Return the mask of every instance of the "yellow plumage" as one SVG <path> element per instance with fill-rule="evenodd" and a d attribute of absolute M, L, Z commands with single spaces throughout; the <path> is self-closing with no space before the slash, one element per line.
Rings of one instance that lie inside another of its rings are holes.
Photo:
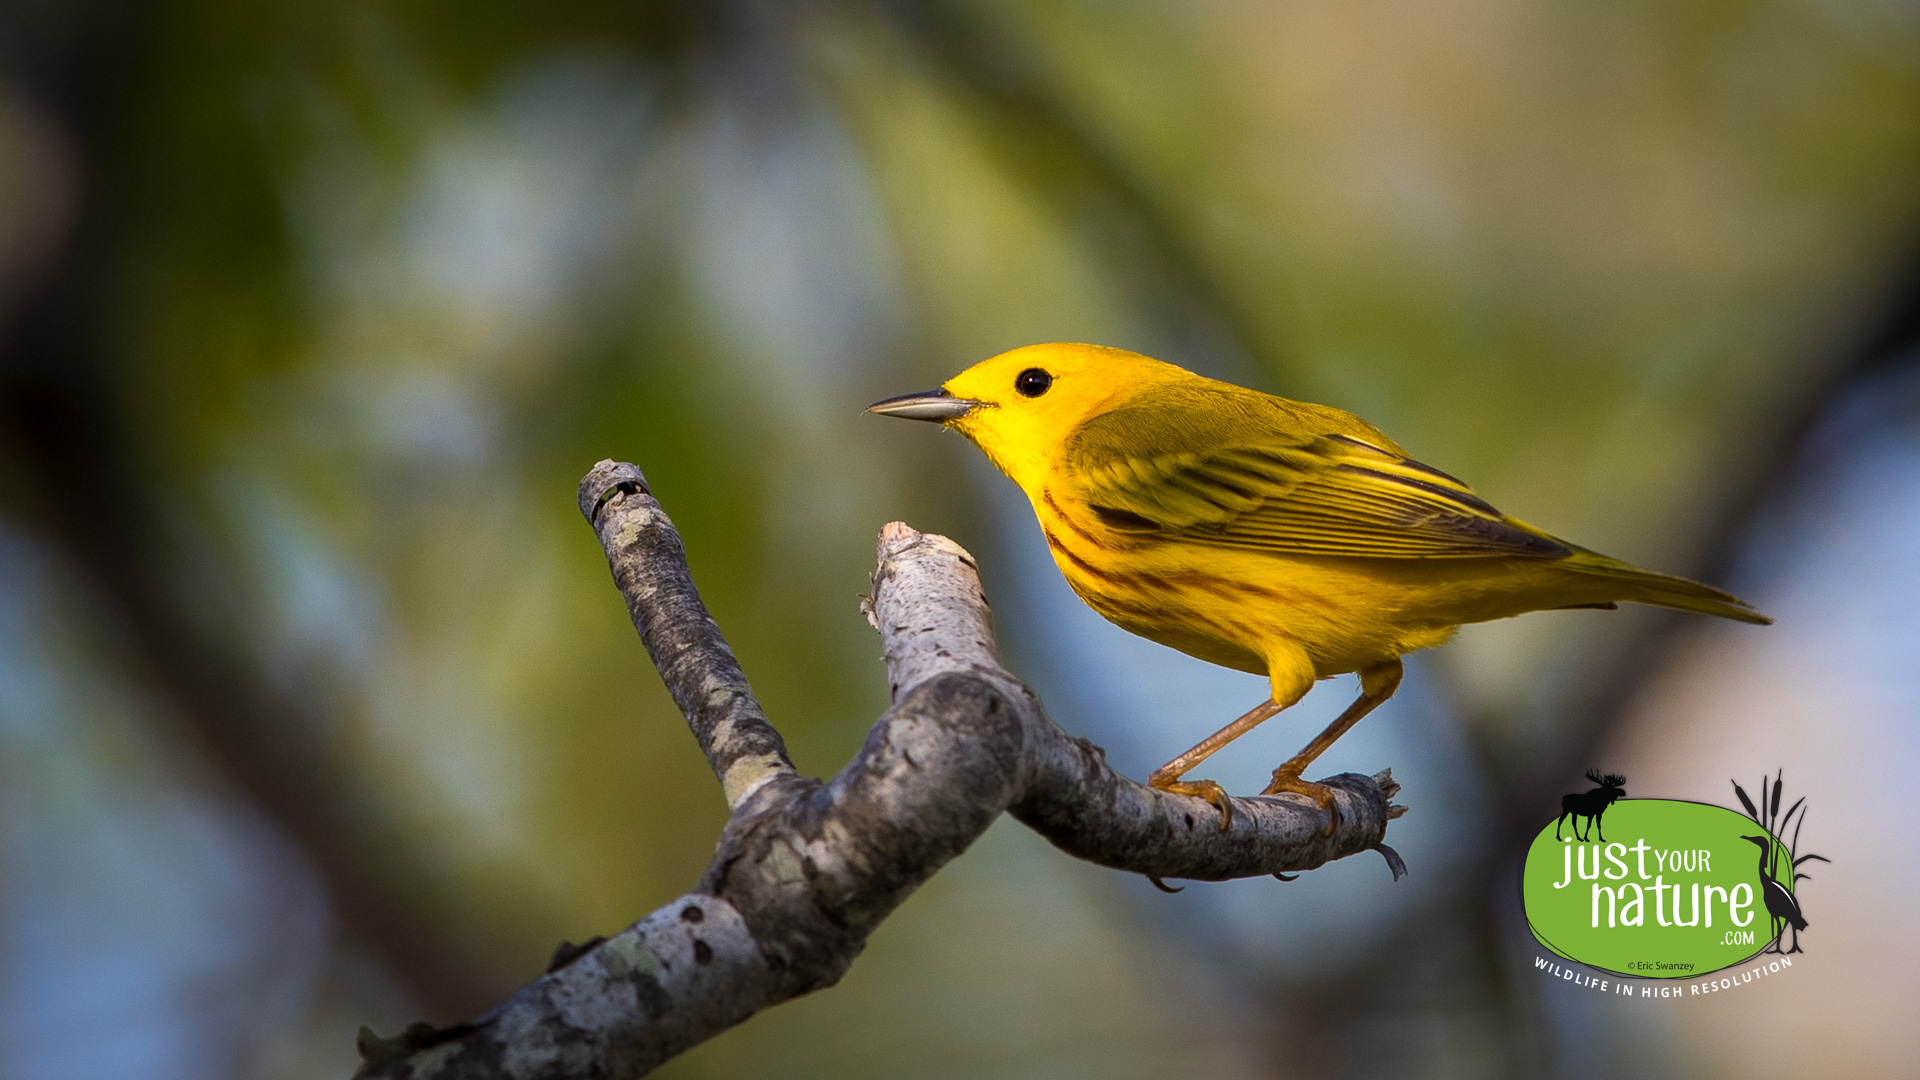
<path fill-rule="evenodd" d="M 1363 697 L 1315 742 L 1278 769 L 1268 792 L 1297 791 L 1332 809 L 1331 792 L 1299 778 L 1304 765 L 1395 689 L 1403 653 L 1441 643 L 1458 625 L 1546 609 L 1648 603 L 1758 623 L 1771 621 L 1733 596 L 1690 580 L 1646 571 L 1568 543 L 1491 507 L 1459 480 L 1414 460 L 1377 428 L 1341 410 L 1283 399 L 1205 378 L 1139 354 L 1092 345 L 1046 344 L 1015 350 L 971 367 L 936 392 L 881 401 L 871 411 L 941 422 L 969 438 L 1028 495 L 1060 571 L 1083 601 L 1122 628 L 1205 660 L 1270 677 L 1271 699 L 1154 774 L 1154 787 L 1206 797 L 1231 813 L 1217 784 L 1177 779 L 1228 741 L 1303 697 L 1316 679 L 1359 671 Z"/>

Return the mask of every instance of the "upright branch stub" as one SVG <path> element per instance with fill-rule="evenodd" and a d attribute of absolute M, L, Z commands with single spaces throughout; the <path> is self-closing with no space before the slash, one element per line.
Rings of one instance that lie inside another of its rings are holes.
<path fill-rule="evenodd" d="M 936 675 L 963 670 L 1018 686 L 1000 665 L 988 607 L 971 554 L 943 535 L 920 533 L 900 521 L 885 525 L 879 535 L 873 589 L 860 608 L 881 637 L 890 678 L 890 694 L 896 701 L 903 692 Z"/>
<path fill-rule="evenodd" d="M 694 587 L 682 542 L 636 466 L 603 459 L 585 476 L 578 489 L 579 507 L 597 533 L 636 630 L 717 777 L 730 806 L 736 806 L 766 781 L 795 772 L 781 736 L 767 719 L 735 657 Z"/>
<path fill-rule="evenodd" d="M 798 776 L 691 582 L 680 540 L 635 467 L 603 460 L 580 485 L 580 508 L 594 526 L 639 633 L 734 807 L 709 866 L 693 890 L 615 935 L 557 949 L 551 969 L 480 1020 L 443 1029 L 419 1023 L 390 1038 L 361 1030 L 362 1078 L 559 1080 L 571 1077 L 634 1077 L 765 1008 L 835 983 L 860 953 L 869 934 L 908 895 L 1008 811 L 1073 856 L 1150 876 L 1214 880 L 1299 871 L 1363 850 L 1380 849 L 1397 877 L 1405 868 L 1382 842 L 1397 787 L 1389 775 L 1328 777 L 1341 809 L 1334 835 L 1322 837 L 1323 811 L 1297 795 L 1235 799 L 1230 829 L 1219 829 L 1219 811 L 1201 799 L 1154 790 L 1114 773 L 1098 748 L 1050 723 L 1032 692 L 999 665 L 988 609 L 971 556 L 951 541 L 892 522 L 881 532 L 873 593 L 862 607 L 882 637 L 894 702 L 851 762 L 825 783 Z"/>

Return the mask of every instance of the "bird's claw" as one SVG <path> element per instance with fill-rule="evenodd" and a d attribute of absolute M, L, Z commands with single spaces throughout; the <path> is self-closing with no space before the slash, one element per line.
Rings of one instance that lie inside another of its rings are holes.
<path fill-rule="evenodd" d="M 1332 836 L 1340 823 L 1340 814 L 1333 788 L 1323 784 L 1301 780 L 1298 772 L 1283 766 L 1274 771 L 1272 782 L 1262 791 L 1261 795 L 1271 795 L 1287 793 L 1303 795 L 1312 799 L 1328 813 L 1328 823 L 1323 831 L 1323 836 Z"/>
<path fill-rule="evenodd" d="M 1221 814 L 1219 829 L 1223 833 L 1230 829 L 1233 813 L 1230 798 L 1222 786 L 1213 780 L 1183 781 L 1150 777 L 1149 786 L 1157 790 L 1201 798 L 1217 807 Z"/>

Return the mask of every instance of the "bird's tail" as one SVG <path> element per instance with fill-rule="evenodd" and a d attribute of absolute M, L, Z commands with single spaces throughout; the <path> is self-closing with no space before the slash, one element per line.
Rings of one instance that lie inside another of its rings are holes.
<path fill-rule="evenodd" d="M 1685 578 L 1653 572 L 1585 549 L 1575 548 L 1574 554 L 1561 564 L 1565 567 L 1585 574 L 1617 580 L 1623 587 L 1618 594 L 1618 599 L 1723 617 L 1752 624 L 1769 625 L 1774 621 L 1738 598 L 1721 590 Z"/>

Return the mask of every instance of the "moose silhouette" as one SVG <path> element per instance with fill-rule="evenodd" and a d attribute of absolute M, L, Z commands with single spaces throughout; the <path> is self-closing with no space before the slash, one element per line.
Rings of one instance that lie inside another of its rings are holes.
<path fill-rule="evenodd" d="M 1624 796 L 1625 777 L 1617 774 L 1601 775 L 1597 769 L 1590 769 L 1584 776 L 1599 786 L 1587 792 L 1564 795 L 1562 802 L 1562 813 L 1556 820 L 1556 840 L 1560 839 L 1560 826 L 1567 818 L 1572 817 L 1576 838 L 1584 843 L 1589 837 L 1580 833 L 1580 822 L 1583 817 L 1589 824 L 1589 832 L 1598 832 L 1600 841 L 1605 842 L 1601 821 L 1603 814 L 1611 804 Z"/>

